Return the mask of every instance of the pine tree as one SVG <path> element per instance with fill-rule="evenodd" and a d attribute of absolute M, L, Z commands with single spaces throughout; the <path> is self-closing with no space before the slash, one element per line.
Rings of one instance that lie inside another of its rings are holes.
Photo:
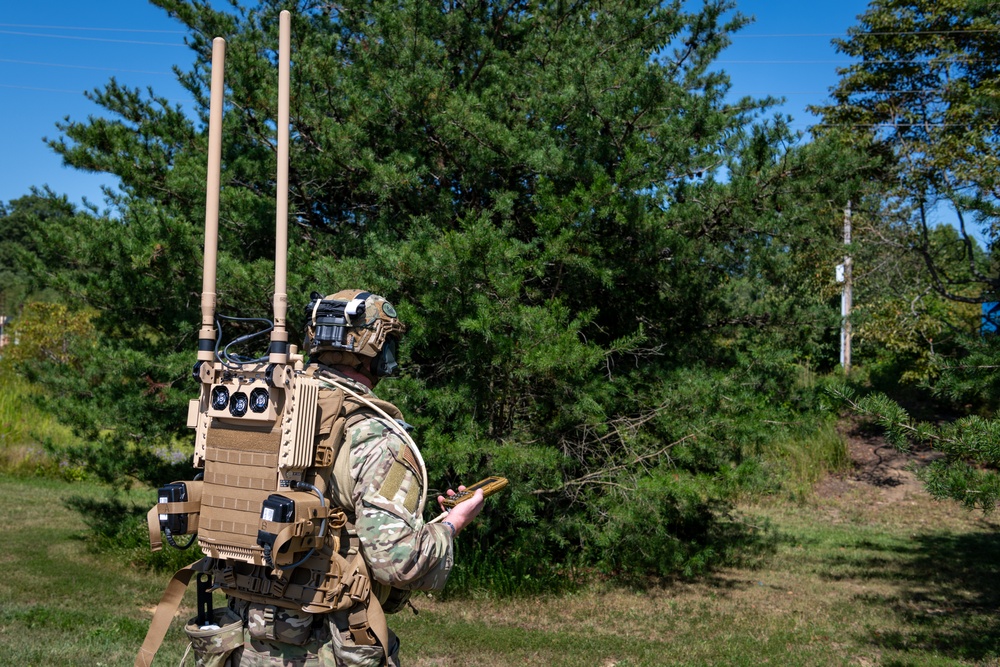
<path fill-rule="evenodd" d="M 689 13 L 681 3 L 480 3 L 353 0 L 341 3 L 301 3 L 293 17 L 290 321 L 297 326 L 310 291 L 362 286 L 392 299 L 409 328 L 403 348 L 404 377 L 379 385 L 379 395 L 397 403 L 414 425 L 438 487 L 452 486 L 489 474 L 505 474 L 513 483 L 480 524 L 484 546 L 540 564 L 569 552 L 589 563 L 663 573 L 706 566 L 725 553 L 723 526 L 737 489 L 770 484 L 762 455 L 771 439 L 806 433 L 815 423 L 816 391 L 801 377 L 835 365 L 836 312 L 830 293 L 839 238 L 833 202 L 849 197 L 861 176 L 851 155 L 831 142 L 797 147 L 783 119 L 762 119 L 770 100 L 725 102 L 728 80 L 712 63 L 744 20 L 727 2 L 714 0 Z M 78 240 L 90 272 L 76 279 L 105 339 L 92 375 L 60 378 L 76 401 L 89 386 L 106 416 L 127 405 L 130 419 L 147 419 L 147 428 L 92 429 L 105 445 L 90 452 L 91 465 L 110 478 L 127 473 L 152 481 L 167 473 L 148 456 L 171 434 L 184 437 L 182 404 L 196 389 L 186 377 L 194 360 L 211 37 L 228 38 L 218 310 L 227 315 L 256 316 L 270 312 L 273 247 L 275 51 L 279 2 L 220 12 L 199 1 L 154 0 L 188 27 L 195 63 L 181 78 L 199 104 L 199 118 L 191 120 L 157 96 L 110 83 L 95 96 L 111 118 L 65 123 L 53 146 L 71 166 L 117 174 L 123 186 L 111 198 L 121 218 L 95 218 Z M 113 360 L 113 384 L 96 372 Z"/>

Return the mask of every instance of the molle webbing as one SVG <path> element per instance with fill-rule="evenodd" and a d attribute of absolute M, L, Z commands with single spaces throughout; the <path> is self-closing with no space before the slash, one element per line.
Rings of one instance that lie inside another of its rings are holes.
<path fill-rule="evenodd" d="M 280 484 L 279 461 L 282 432 L 280 422 L 271 427 L 249 426 L 214 419 L 207 436 L 200 522 L 199 543 L 207 555 L 216 560 L 215 581 L 225 593 L 236 598 L 319 613 L 348 608 L 358 603 L 370 588 L 367 572 L 338 554 L 340 531 L 330 524 L 325 542 L 302 564 L 289 571 L 269 568 L 257 540 L 263 502 L 273 493 L 286 494 L 290 488 Z M 345 440 L 345 424 L 366 417 L 360 412 L 370 408 L 338 389 L 324 388 L 319 394 L 317 404 L 315 465 L 306 470 L 306 477 L 330 495 L 328 471 Z M 384 410 L 397 416 L 400 411 L 390 404 L 372 399 Z M 354 483 L 350 480 L 347 496 Z M 332 499 L 331 510 L 338 502 Z"/>
<path fill-rule="evenodd" d="M 312 556 L 302 565 L 277 577 L 275 571 L 266 567 L 231 561 L 215 561 L 213 573 L 215 582 L 227 595 L 241 599 L 294 609 L 301 609 L 310 613 L 324 613 L 346 610 L 368 601 L 372 585 L 365 563 L 355 548 L 330 554 L 328 550 Z M 352 541 L 334 538 L 335 547 L 348 546 Z"/>
<path fill-rule="evenodd" d="M 213 571 L 215 582 L 227 595 L 241 599 L 293 609 L 304 609 L 312 613 L 323 613 L 337 610 L 344 605 L 351 606 L 354 602 L 347 603 L 347 596 L 341 594 L 344 582 L 343 571 L 346 562 L 340 557 L 328 559 L 321 555 L 316 555 L 281 578 L 271 578 L 269 568 L 238 562 L 218 562 Z"/>
<path fill-rule="evenodd" d="M 262 504 L 267 497 L 278 490 L 278 474 L 277 465 L 280 442 L 280 429 L 278 424 L 266 428 L 231 424 L 215 420 L 207 435 L 206 456 L 199 535 L 200 546 L 212 558 L 236 558 L 262 564 L 261 548 L 256 543 Z"/>

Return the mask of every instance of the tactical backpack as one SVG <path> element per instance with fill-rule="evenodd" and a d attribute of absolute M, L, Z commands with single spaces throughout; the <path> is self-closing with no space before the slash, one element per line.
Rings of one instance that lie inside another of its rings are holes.
<path fill-rule="evenodd" d="M 204 471 L 202 480 L 171 483 L 161 489 L 160 501 L 147 515 L 152 550 L 162 548 L 161 531 L 171 544 L 180 546 L 175 538 L 188 534 L 189 543 L 196 541 L 206 556 L 174 575 L 157 609 L 135 665 L 149 666 L 192 575 L 198 574 L 203 588 L 209 583 L 233 598 L 316 614 L 347 611 L 354 643 L 371 646 L 377 640 L 388 651 L 388 635 L 382 604 L 391 599 L 393 612 L 404 604 L 409 594 L 372 581 L 353 528 L 353 479 L 350 473 L 350 447 L 343 447 L 349 427 L 378 415 L 400 433 L 405 443 L 383 486 L 397 486 L 407 473 L 415 473 L 426 490 L 426 475 L 418 453 L 403 429 L 401 412 L 391 404 L 356 392 L 330 372 L 312 367 L 291 377 L 290 399 L 299 403 L 285 408 L 284 414 L 307 413 L 296 418 L 313 423 L 312 436 L 312 459 L 297 482 L 281 473 L 282 441 L 287 442 L 289 424 L 284 419 L 267 426 L 210 417 L 198 436 Z M 425 498 L 411 492 L 403 503 L 409 511 L 421 512 Z"/>

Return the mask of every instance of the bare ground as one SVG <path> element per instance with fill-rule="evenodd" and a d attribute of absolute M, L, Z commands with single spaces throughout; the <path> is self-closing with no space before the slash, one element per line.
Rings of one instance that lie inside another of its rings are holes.
<path fill-rule="evenodd" d="M 858 490 L 866 489 L 874 492 L 885 503 L 904 501 L 912 495 L 926 495 L 913 470 L 927 464 L 942 454 L 918 445 L 907 452 L 901 452 L 888 442 L 876 429 L 855 420 L 841 421 L 838 429 L 847 444 L 850 468 L 843 472 L 827 476 L 817 484 L 815 491 L 821 498 L 842 498 Z"/>

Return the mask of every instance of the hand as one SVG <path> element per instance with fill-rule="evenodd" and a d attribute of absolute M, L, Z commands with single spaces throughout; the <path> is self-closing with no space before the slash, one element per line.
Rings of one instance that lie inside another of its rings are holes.
<path fill-rule="evenodd" d="M 472 522 L 480 513 L 484 505 L 484 497 L 482 489 L 477 489 L 471 498 L 458 504 L 449 511 L 441 503 L 445 500 L 444 496 L 438 496 L 438 501 L 442 510 L 448 512 L 444 520 L 448 522 L 454 526 L 456 535 L 466 526 Z M 449 489 L 447 492 L 448 497 L 456 495 L 456 491 Z M 458 487 L 458 493 L 463 491 L 467 488 L 463 485 Z"/>

